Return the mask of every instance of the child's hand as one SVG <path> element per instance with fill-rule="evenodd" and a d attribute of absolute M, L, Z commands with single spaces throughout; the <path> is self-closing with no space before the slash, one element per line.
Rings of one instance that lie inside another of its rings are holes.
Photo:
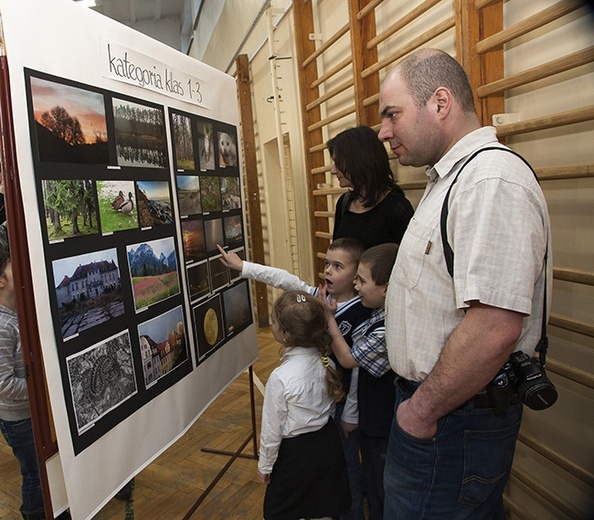
<path fill-rule="evenodd" d="M 257 475 L 260 482 L 267 485 L 270 484 L 270 474 L 264 474 L 257 470 Z"/>
<path fill-rule="evenodd" d="M 220 260 L 225 266 L 237 271 L 242 272 L 243 261 L 237 254 L 233 253 L 229 253 L 224 250 L 221 246 L 217 244 L 217 249 L 221 252 L 222 256 Z"/>
<path fill-rule="evenodd" d="M 350 433 L 354 431 L 358 428 L 358 424 L 354 424 L 346 422 L 341 420 L 340 425 L 345 439 L 348 439 Z"/>
<path fill-rule="evenodd" d="M 319 286 L 318 291 L 318 296 L 323 305 L 326 312 L 326 317 L 333 317 L 337 310 L 338 306 L 336 301 L 333 297 L 328 298 L 327 287 L 325 284 Z"/>

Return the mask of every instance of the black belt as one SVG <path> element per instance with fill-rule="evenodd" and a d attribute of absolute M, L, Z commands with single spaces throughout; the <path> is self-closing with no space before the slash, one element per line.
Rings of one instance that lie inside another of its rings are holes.
<path fill-rule="evenodd" d="M 456 409 L 463 410 L 481 409 L 488 408 L 493 408 L 494 406 L 485 391 L 484 391 L 477 394 Z M 396 376 L 394 382 L 395 386 L 399 389 L 403 396 L 408 398 L 412 396 L 420 384 L 419 382 L 411 381 L 399 376 Z"/>

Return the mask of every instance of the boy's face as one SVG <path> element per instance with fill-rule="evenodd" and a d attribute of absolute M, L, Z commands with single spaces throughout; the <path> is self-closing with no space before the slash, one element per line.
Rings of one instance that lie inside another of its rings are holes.
<path fill-rule="evenodd" d="M 324 276 L 328 293 L 332 295 L 337 301 L 346 301 L 354 296 L 353 282 L 356 275 L 356 264 L 351 255 L 344 250 L 338 249 L 327 251 L 325 262 Z"/>
<path fill-rule="evenodd" d="M 385 300 L 387 285 L 376 285 L 372 279 L 370 270 L 367 265 L 359 263 L 357 274 L 354 282 L 356 291 L 357 291 L 364 307 L 374 309 L 382 307 L 385 305 Z"/>

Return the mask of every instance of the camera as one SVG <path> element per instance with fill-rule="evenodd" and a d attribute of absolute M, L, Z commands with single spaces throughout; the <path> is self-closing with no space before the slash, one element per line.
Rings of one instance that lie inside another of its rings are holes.
<path fill-rule="evenodd" d="M 542 410 L 550 407 L 556 402 L 558 395 L 555 387 L 546 375 L 544 368 L 538 360 L 520 351 L 511 354 L 509 358 L 489 385 L 487 391 L 496 409 L 503 411 L 509 406 L 509 393 L 512 389 L 527 407 L 536 410 Z"/>

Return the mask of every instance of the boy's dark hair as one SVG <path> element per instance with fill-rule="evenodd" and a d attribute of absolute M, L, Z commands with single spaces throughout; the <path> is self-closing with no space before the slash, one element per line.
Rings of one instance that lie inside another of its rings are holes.
<path fill-rule="evenodd" d="M 0 224 L 0 275 L 5 271 L 6 266 L 10 260 L 10 254 L 8 234 L 7 229 L 6 222 Z"/>
<path fill-rule="evenodd" d="M 366 250 L 361 256 L 359 263 L 364 265 L 369 269 L 372 280 L 377 285 L 384 285 L 388 283 L 396 257 L 398 249 L 398 245 L 394 243 L 387 243 L 372 247 Z"/>
<path fill-rule="evenodd" d="M 362 254 L 365 250 L 365 246 L 358 240 L 353 238 L 349 238 L 343 237 L 332 241 L 328 248 L 328 251 L 337 250 L 341 250 L 346 252 L 352 257 L 357 265 Z"/>

